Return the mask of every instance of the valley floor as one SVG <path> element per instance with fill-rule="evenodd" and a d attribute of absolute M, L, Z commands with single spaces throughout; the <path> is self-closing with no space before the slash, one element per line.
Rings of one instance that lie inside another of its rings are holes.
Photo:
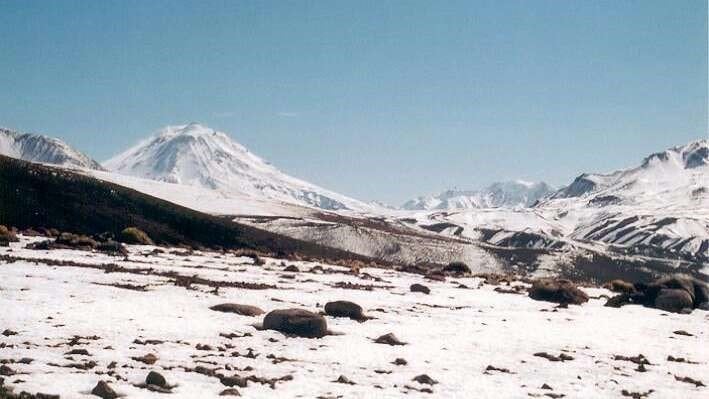
<path fill-rule="evenodd" d="M 90 392 L 100 379 L 108 382 L 117 392 L 131 398 L 214 398 L 227 388 L 215 375 L 251 377 L 246 387 L 235 387 L 244 398 L 325 398 L 509 398 L 538 397 L 597 398 L 601 397 L 708 398 L 709 388 L 691 382 L 709 384 L 709 313 L 697 309 L 690 315 L 671 314 L 634 305 L 618 309 L 604 307 L 606 290 L 590 288 L 584 290 L 595 299 L 584 305 L 557 309 L 555 304 L 535 301 L 522 294 L 494 291 L 513 291 L 510 286 L 486 284 L 479 278 L 449 278 L 443 282 L 427 281 L 422 276 L 379 269 L 364 269 L 357 275 L 342 267 L 265 258 L 265 265 L 256 265 L 252 259 L 228 254 L 163 249 L 153 252 L 154 247 L 131 246 L 128 258 L 68 250 L 43 251 L 23 249 L 32 238 L 25 238 L 0 252 L 0 331 L 0 378 L 17 392 L 57 394 L 64 398 L 91 398 Z M 317 311 L 333 300 L 348 300 L 360 304 L 373 319 L 363 322 L 327 317 L 328 327 L 336 334 L 320 339 L 291 338 L 274 331 L 259 331 L 253 326 L 263 319 L 213 311 L 210 306 L 225 303 L 253 304 L 267 311 L 294 307 Z M 158 371 L 174 386 L 168 395 L 139 387 L 150 370 Z M 396 346 L 373 343 L 373 339 L 391 332 L 408 345 Z M 430 295 L 408 291 L 412 283 L 423 283 L 431 289 Z M 429 386 L 412 380 L 425 373 L 438 383 Z M 153 365 L 145 364 L 148 353 L 158 358 Z M 296 265 L 299 272 L 284 272 L 286 265 Z M 342 375 L 354 384 L 334 382 Z M 406 359 L 406 365 L 394 365 L 397 358 Z M 564 353 L 566 361 L 551 361 Z"/>

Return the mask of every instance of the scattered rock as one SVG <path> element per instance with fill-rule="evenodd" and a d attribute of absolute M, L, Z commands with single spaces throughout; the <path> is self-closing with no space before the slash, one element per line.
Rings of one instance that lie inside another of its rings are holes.
<path fill-rule="evenodd" d="M 557 356 L 552 355 L 545 352 L 539 352 L 534 354 L 535 357 L 541 357 L 553 362 L 561 362 L 573 360 L 575 359 L 572 356 L 561 353 Z"/>
<path fill-rule="evenodd" d="M 415 381 L 421 384 L 434 385 L 439 383 L 435 380 L 429 376 L 425 374 L 423 374 L 413 378 L 413 381 Z"/>
<path fill-rule="evenodd" d="M 631 294 L 635 292 L 635 287 L 633 284 L 623 280 L 616 279 L 608 282 L 603 285 L 603 287 L 609 290 L 614 292 L 621 293 Z"/>
<path fill-rule="evenodd" d="M 353 302 L 347 301 L 336 301 L 332 302 L 328 302 L 324 308 L 326 314 L 333 317 L 344 317 L 349 318 L 353 320 L 362 321 L 366 320 L 367 318 L 363 313 L 362 307 Z"/>
<path fill-rule="evenodd" d="M 109 386 L 107 382 L 102 380 L 97 383 L 97 385 L 92 389 L 91 393 L 92 395 L 100 397 L 103 399 L 114 399 L 118 398 L 118 394 Z"/>
<path fill-rule="evenodd" d="M 76 355 L 91 356 L 89 352 L 85 349 L 73 349 L 68 352 L 65 353 L 65 355 Z"/>
<path fill-rule="evenodd" d="M 284 268 L 285 273 L 286 272 L 295 272 L 295 273 L 299 272 L 299 270 L 297 266 L 293 265 L 290 265 Z"/>
<path fill-rule="evenodd" d="M 265 317 L 263 323 L 263 328 L 269 330 L 275 330 L 284 333 L 309 338 L 320 338 L 327 335 L 327 323 L 324 317 L 318 314 L 308 311 L 300 309 L 280 309 L 269 312 Z"/>
<path fill-rule="evenodd" d="M 579 305 L 588 301 L 589 299 L 588 295 L 576 287 L 573 283 L 568 280 L 560 279 L 541 279 L 534 281 L 529 291 L 530 298 L 537 300 L 565 304 L 572 304 Z"/>
<path fill-rule="evenodd" d="M 612 360 L 621 361 L 628 361 L 634 363 L 638 365 L 651 365 L 650 361 L 642 354 L 638 354 L 640 355 L 634 356 L 614 355 Z"/>
<path fill-rule="evenodd" d="M 688 377 L 680 377 L 675 375 L 675 380 L 682 382 L 693 384 L 697 387 L 704 387 L 705 385 L 704 383 L 698 380 Z"/>
<path fill-rule="evenodd" d="M 352 381 L 350 380 L 346 377 L 344 375 L 340 375 L 338 379 L 332 382 L 343 384 L 353 385 L 357 385 Z"/>
<path fill-rule="evenodd" d="M 131 357 L 131 359 L 146 364 L 151 365 L 155 363 L 159 359 L 154 354 L 150 353 L 149 354 L 139 357 Z"/>
<path fill-rule="evenodd" d="M 652 389 L 648 391 L 643 393 L 639 392 L 632 392 L 624 389 L 620 392 L 622 396 L 629 397 L 633 399 L 642 399 L 648 397 L 651 393 L 655 392 Z"/>
<path fill-rule="evenodd" d="M 245 388 L 247 385 L 247 380 L 237 375 L 233 375 L 235 376 L 220 376 L 220 382 L 224 385 L 230 387 L 238 386 L 239 387 Z"/>
<path fill-rule="evenodd" d="M 390 333 L 383 335 L 375 339 L 374 342 L 378 344 L 385 344 L 393 346 L 399 346 L 406 345 L 407 343 L 400 341 L 393 333 Z"/>
<path fill-rule="evenodd" d="M 256 316 L 266 313 L 258 307 L 250 305 L 239 304 L 231 303 L 224 303 L 226 304 L 221 304 L 210 307 L 211 310 L 228 313 L 233 313 L 244 316 Z"/>
<path fill-rule="evenodd" d="M 443 272 L 449 274 L 456 275 L 454 276 L 459 276 L 471 274 L 471 270 L 468 265 L 462 262 L 452 262 L 443 268 Z"/>
<path fill-rule="evenodd" d="M 496 367 L 491 365 L 488 365 L 485 370 L 485 374 L 491 374 L 488 372 L 493 371 L 500 372 L 504 373 L 513 374 L 509 369 L 505 368 Z"/>
<path fill-rule="evenodd" d="M 676 330 L 678 331 L 674 331 L 673 334 L 685 336 L 689 336 L 690 337 L 694 336 L 694 335 L 684 330 Z"/>
<path fill-rule="evenodd" d="M 146 377 L 145 382 L 148 385 L 153 385 L 164 388 L 168 387 L 166 379 L 159 373 L 154 371 L 150 371 Z"/>
<path fill-rule="evenodd" d="M 9 329 L 7 329 L 2 332 L 3 337 L 4 336 L 7 337 L 11 336 L 18 335 L 18 333 Z"/>
<path fill-rule="evenodd" d="M 430 294 L 431 290 L 426 286 L 421 284 L 415 283 L 410 286 L 410 291 L 413 292 L 418 292 L 426 294 Z"/>
<path fill-rule="evenodd" d="M 121 232 L 120 236 L 120 240 L 125 243 L 129 244 L 144 245 L 154 245 L 154 243 L 150 237 L 143 231 L 135 227 L 128 227 Z"/>
<path fill-rule="evenodd" d="M 237 389 L 233 388 L 229 388 L 220 392 L 219 396 L 241 396 L 239 391 Z"/>
<path fill-rule="evenodd" d="M 113 240 L 108 241 L 99 243 L 96 247 L 97 250 L 105 253 L 122 256 L 125 256 L 129 254 L 129 252 L 126 247 L 122 244 L 118 242 Z"/>
<path fill-rule="evenodd" d="M 408 364 L 408 363 L 405 359 L 401 358 L 397 358 L 392 364 L 399 366 L 404 366 Z"/>
<path fill-rule="evenodd" d="M 553 388 L 547 384 L 545 382 L 540 388 L 540 389 L 547 390 L 553 390 Z"/>
<path fill-rule="evenodd" d="M 16 372 L 8 366 L 3 364 L 4 365 L 0 365 L 0 375 L 3 376 L 12 376 L 16 374 Z"/>

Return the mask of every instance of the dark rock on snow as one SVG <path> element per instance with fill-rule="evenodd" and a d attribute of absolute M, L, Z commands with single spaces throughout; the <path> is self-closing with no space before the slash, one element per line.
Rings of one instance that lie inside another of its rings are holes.
<path fill-rule="evenodd" d="M 349 318 L 354 320 L 363 321 L 368 318 L 364 316 L 362 307 L 352 302 L 348 301 L 333 301 L 326 304 L 324 308 L 326 314 L 333 317 L 344 317 Z"/>
<path fill-rule="evenodd" d="M 265 313 L 263 310 L 255 306 L 249 305 L 229 303 L 224 303 L 226 304 L 221 304 L 210 307 L 211 310 L 222 312 L 230 313 L 234 313 L 239 315 L 248 316 L 257 316 Z"/>
<path fill-rule="evenodd" d="M 327 335 L 327 323 L 324 317 L 318 314 L 308 311 L 300 309 L 280 309 L 269 312 L 265 317 L 263 323 L 263 329 L 279 331 L 286 334 L 290 334 L 301 337 L 312 338 L 320 338 Z"/>
<path fill-rule="evenodd" d="M 146 376 L 145 383 L 148 385 L 153 385 L 164 388 L 168 386 L 167 383 L 166 379 L 159 373 L 154 371 L 150 371 L 148 375 Z"/>
<path fill-rule="evenodd" d="M 415 283 L 417 284 L 412 284 L 410 287 L 410 291 L 413 292 L 418 292 L 423 293 L 428 295 L 431 291 L 428 287 L 421 284 Z"/>
<path fill-rule="evenodd" d="M 536 300 L 553 302 L 563 304 L 574 304 L 579 305 L 588 301 L 589 296 L 579 289 L 570 281 L 562 279 L 540 279 L 533 282 L 532 286 L 529 290 L 529 297 Z"/>
<path fill-rule="evenodd" d="M 92 395 L 100 397 L 103 399 L 116 399 L 118 396 L 116 392 L 109 386 L 107 382 L 102 380 L 97 383 L 97 385 L 92 389 L 91 393 Z"/>
<path fill-rule="evenodd" d="M 406 345 L 406 343 L 401 341 L 392 333 L 388 333 L 388 334 L 383 335 L 375 339 L 374 342 L 378 344 L 385 344 L 389 345 L 396 346 Z"/>

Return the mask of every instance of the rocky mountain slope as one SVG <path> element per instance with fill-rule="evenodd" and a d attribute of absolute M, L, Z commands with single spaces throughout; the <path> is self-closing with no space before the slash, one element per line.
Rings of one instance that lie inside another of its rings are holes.
<path fill-rule="evenodd" d="M 552 193 L 553 189 L 544 182 L 533 183 L 523 181 L 496 182 L 481 190 L 448 190 L 433 196 L 422 196 L 404 203 L 401 208 L 405 210 L 450 210 L 506 207 L 506 208 L 529 207 L 533 205 L 539 200 Z"/>
<path fill-rule="evenodd" d="M 38 163 L 52 164 L 67 167 L 102 170 L 101 165 L 86 155 L 72 148 L 62 141 L 58 139 L 36 134 L 22 133 L 4 128 L 0 128 L 0 155 L 3 155 L 28 161 Z"/>
<path fill-rule="evenodd" d="M 336 193 L 329 191 L 307 182 L 287 175 L 249 151 L 226 134 L 196 123 L 186 125 L 169 126 L 161 130 L 147 140 L 105 162 L 104 166 L 115 173 L 165 182 L 215 190 L 225 193 L 260 198 L 329 210 L 367 210 L 372 206 Z"/>

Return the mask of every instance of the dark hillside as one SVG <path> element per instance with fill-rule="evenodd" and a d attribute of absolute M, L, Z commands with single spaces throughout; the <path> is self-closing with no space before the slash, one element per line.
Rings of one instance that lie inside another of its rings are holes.
<path fill-rule="evenodd" d="M 118 235 L 125 227 L 134 226 L 144 231 L 158 243 L 174 245 L 184 244 L 194 246 L 253 249 L 284 255 L 298 254 L 306 256 L 333 259 L 370 260 L 361 256 L 289 238 L 188 209 L 115 184 L 109 183 L 71 171 L 0 156 L 0 224 L 15 226 L 19 228 L 40 227 L 55 228 L 59 230 L 92 235 L 108 232 Z"/>

